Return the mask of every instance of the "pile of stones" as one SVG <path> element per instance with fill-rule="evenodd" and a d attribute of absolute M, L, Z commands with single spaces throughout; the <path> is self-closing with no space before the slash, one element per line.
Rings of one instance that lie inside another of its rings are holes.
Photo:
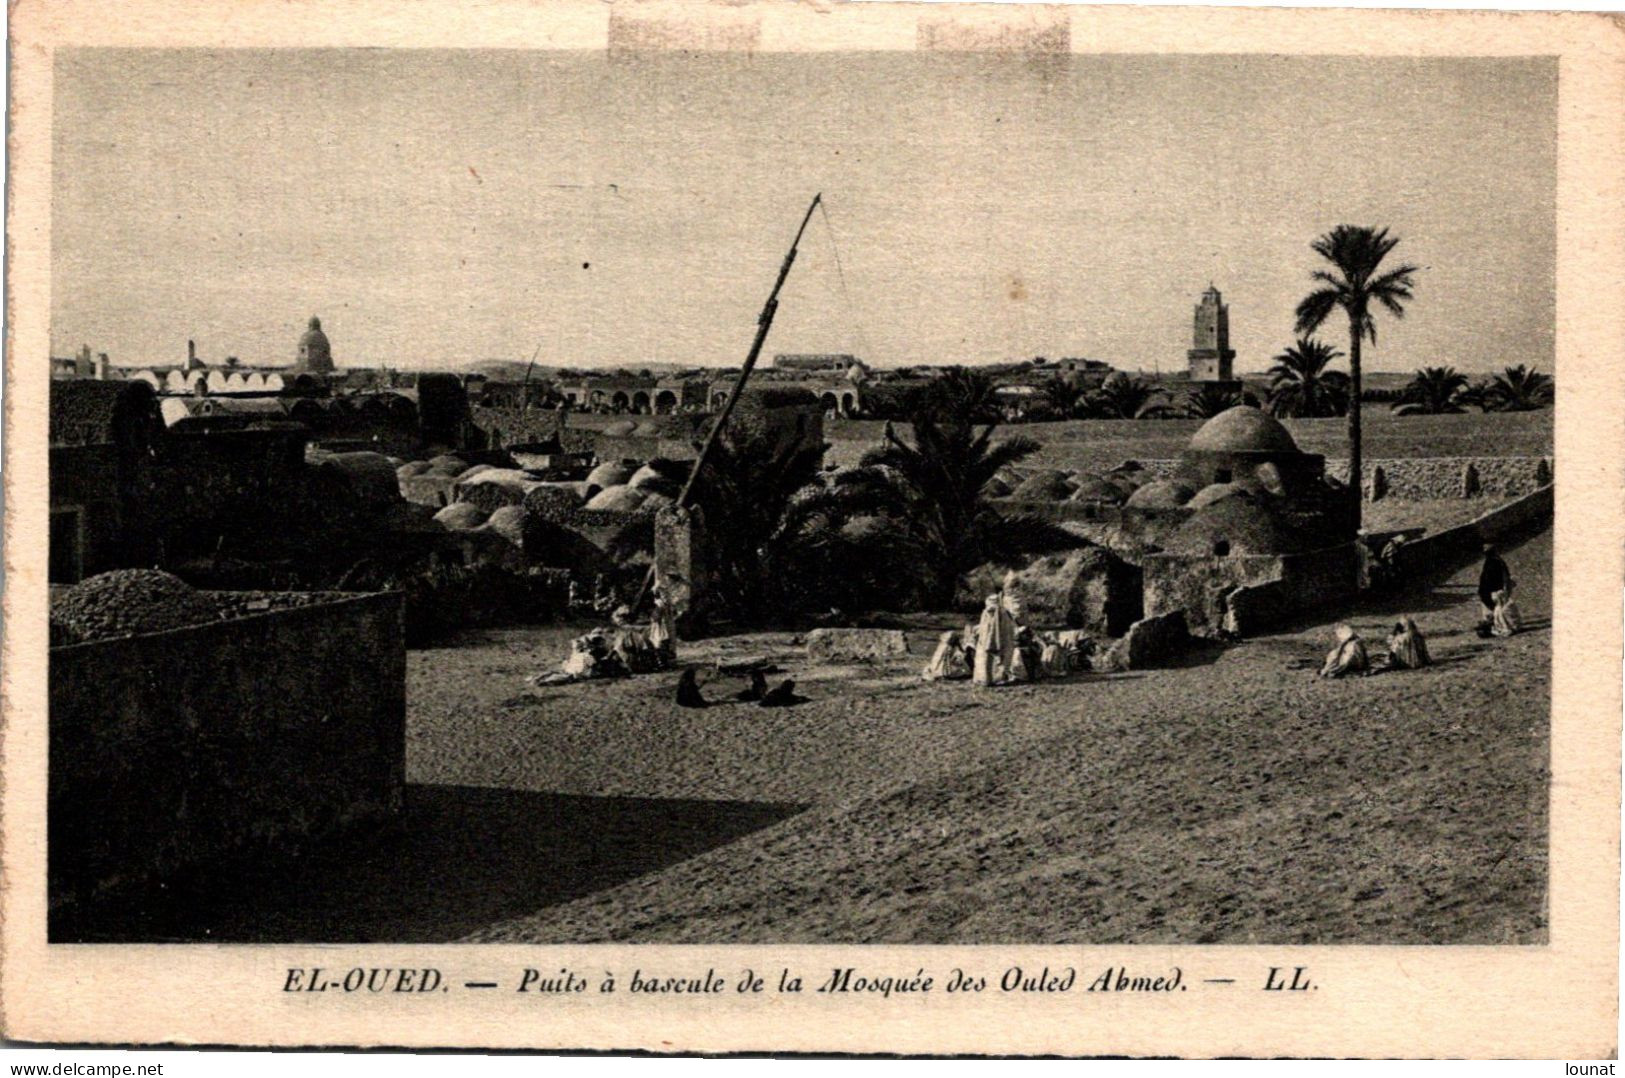
<path fill-rule="evenodd" d="M 50 616 L 52 645 L 91 641 L 166 631 L 220 620 L 221 612 L 216 602 L 171 574 L 156 570 L 134 569 L 102 573 L 52 595 Z"/>

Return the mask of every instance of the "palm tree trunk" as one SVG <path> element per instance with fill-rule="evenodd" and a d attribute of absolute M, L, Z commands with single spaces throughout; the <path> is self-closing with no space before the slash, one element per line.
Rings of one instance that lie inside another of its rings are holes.
<path fill-rule="evenodd" d="M 1347 413 L 1349 472 L 1350 510 L 1353 529 L 1358 532 L 1362 523 L 1363 473 L 1361 422 L 1361 404 L 1362 386 L 1361 353 L 1362 336 L 1359 320 L 1351 315 L 1350 322 L 1350 396 Z"/>

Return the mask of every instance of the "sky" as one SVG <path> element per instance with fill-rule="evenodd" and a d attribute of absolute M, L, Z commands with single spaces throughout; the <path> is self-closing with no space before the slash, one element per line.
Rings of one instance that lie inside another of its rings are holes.
<path fill-rule="evenodd" d="M 1238 372 L 1263 369 L 1293 338 L 1292 313 L 1319 261 L 1309 242 L 1338 223 L 1386 226 L 1402 240 L 1391 258 L 1417 264 L 1416 296 L 1403 320 L 1382 318 L 1368 371 L 1450 365 L 1473 373 L 1524 362 L 1551 371 L 1554 341 L 1556 63 L 1552 59 L 1098 56 L 1024 58 L 961 54 L 658 54 L 404 50 L 78 50 L 59 51 L 55 76 L 52 351 L 65 356 L 87 343 L 122 366 L 178 362 L 192 337 L 206 361 L 291 362 L 307 318 L 320 315 L 340 366 L 447 367 L 499 357 L 565 366 L 738 365 L 794 230 L 815 191 L 824 195 L 787 284 L 766 352 L 851 352 L 878 366 L 1089 356 L 1128 370 L 1183 368 L 1195 304 L 1210 281 L 1225 294 Z M 1344 343 L 1346 323 L 1324 331 Z"/>

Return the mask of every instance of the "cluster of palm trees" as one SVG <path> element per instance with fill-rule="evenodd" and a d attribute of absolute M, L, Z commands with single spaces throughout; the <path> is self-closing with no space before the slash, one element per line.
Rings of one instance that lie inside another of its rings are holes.
<path fill-rule="evenodd" d="M 720 439 L 695 486 L 696 501 L 704 509 L 719 597 L 736 620 L 748 622 L 840 609 L 897 609 L 923 605 L 939 609 L 951 605 L 960 577 L 988 560 L 1075 546 L 1076 538 L 1043 521 L 999 511 L 990 500 L 989 487 L 999 473 L 1038 452 L 1040 444 L 1026 437 L 993 438 L 1000 419 L 992 382 L 985 373 L 956 368 L 931 385 L 905 436 L 888 423 L 882 444 L 866 454 L 857 467 L 834 472 L 818 471 L 823 446 L 769 448 L 731 430 Z"/>
<path fill-rule="evenodd" d="M 1405 415 L 1459 414 L 1473 407 L 1486 412 L 1510 412 L 1539 410 L 1553 403 L 1555 388 L 1551 378 L 1523 364 L 1506 367 L 1501 374 L 1472 383 L 1467 376 L 1448 366 L 1421 368 L 1402 391 L 1393 409 L 1396 414 Z"/>
<path fill-rule="evenodd" d="M 1330 369 L 1330 365 L 1343 357 L 1340 351 L 1311 337 L 1302 337 L 1276 356 L 1269 372 L 1267 402 L 1270 413 L 1282 417 L 1307 418 L 1342 416 L 1347 412 L 1351 390 L 1351 377 L 1343 371 Z"/>
<path fill-rule="evenodd" d="M 1474 408 L 1486 412 L 1529 411 L 1547 407 L 1554 401 L 1554 386 L 1550 377 L 1525 365 L 1509 366 L 1499 374 L 1474 382 L 1451 366 L 1421 368 L 1398 394 L 1392 411 L 1399 415 L 1459 414 Z M 1304 338 L 1277 356 L 1270 372 L 1268 406 L 1273 415 L 1285 417 L 1328 417 L 1345 415 L 1350 398 L 1350 375 L 1330 368 L 1343 354 L 1320 341 Z"/>
<path fill-rule="evenodd" d="M 1201 384 L 1177 398 L 1165 388 L 1145 379 L 1123 373 L 1115 373 L 1092 390 L 1084 391 L 1060 379 L 1048 383 L 1043 390 L 1043 414 L 1056 419 L 1131 419 L 1208 418 L 1239 404 L 1257 404 L 1256 398 L 1243 390 L 1219 384 Z"/>

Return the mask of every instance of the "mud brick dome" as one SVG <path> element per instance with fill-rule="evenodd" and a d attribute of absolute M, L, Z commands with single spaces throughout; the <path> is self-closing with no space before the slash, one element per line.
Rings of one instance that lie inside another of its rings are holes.
<path fill-rule="evenodd" d="M 1207 421 L 1192 438 L 1188 449 L 1199 452 L 1228 453 L 1298 453 L 1299 449 L 1290 434 L 1281 423 L 1258 408 L 1247 406 L 1235 406 Z"/>
<path fill-rule="evenodd" d="M 1181 460 L 1177 479 L 1199 491 L 1211 485 L 1237 483 L 1261 488 L 1289 498 L 1301 497 L 1320 487 L 1325 464 L 1321 456 L 1301 452 L 1283 424 L 1256 407 L 1239 406 L 1226 410 L 1205 423 L 1193 437 Z"/>
<path fill-rule="evenodd" d="M 1166 547 L 1170 552 L 1195 556 L 1276 555 L 1302 552 L 1321 545 L 1316 535 L 1305 533 L 1281 516 L 1270 499 L 1242 490 L 1237 490 L 1199 508 L 1170 537 Z"/>

